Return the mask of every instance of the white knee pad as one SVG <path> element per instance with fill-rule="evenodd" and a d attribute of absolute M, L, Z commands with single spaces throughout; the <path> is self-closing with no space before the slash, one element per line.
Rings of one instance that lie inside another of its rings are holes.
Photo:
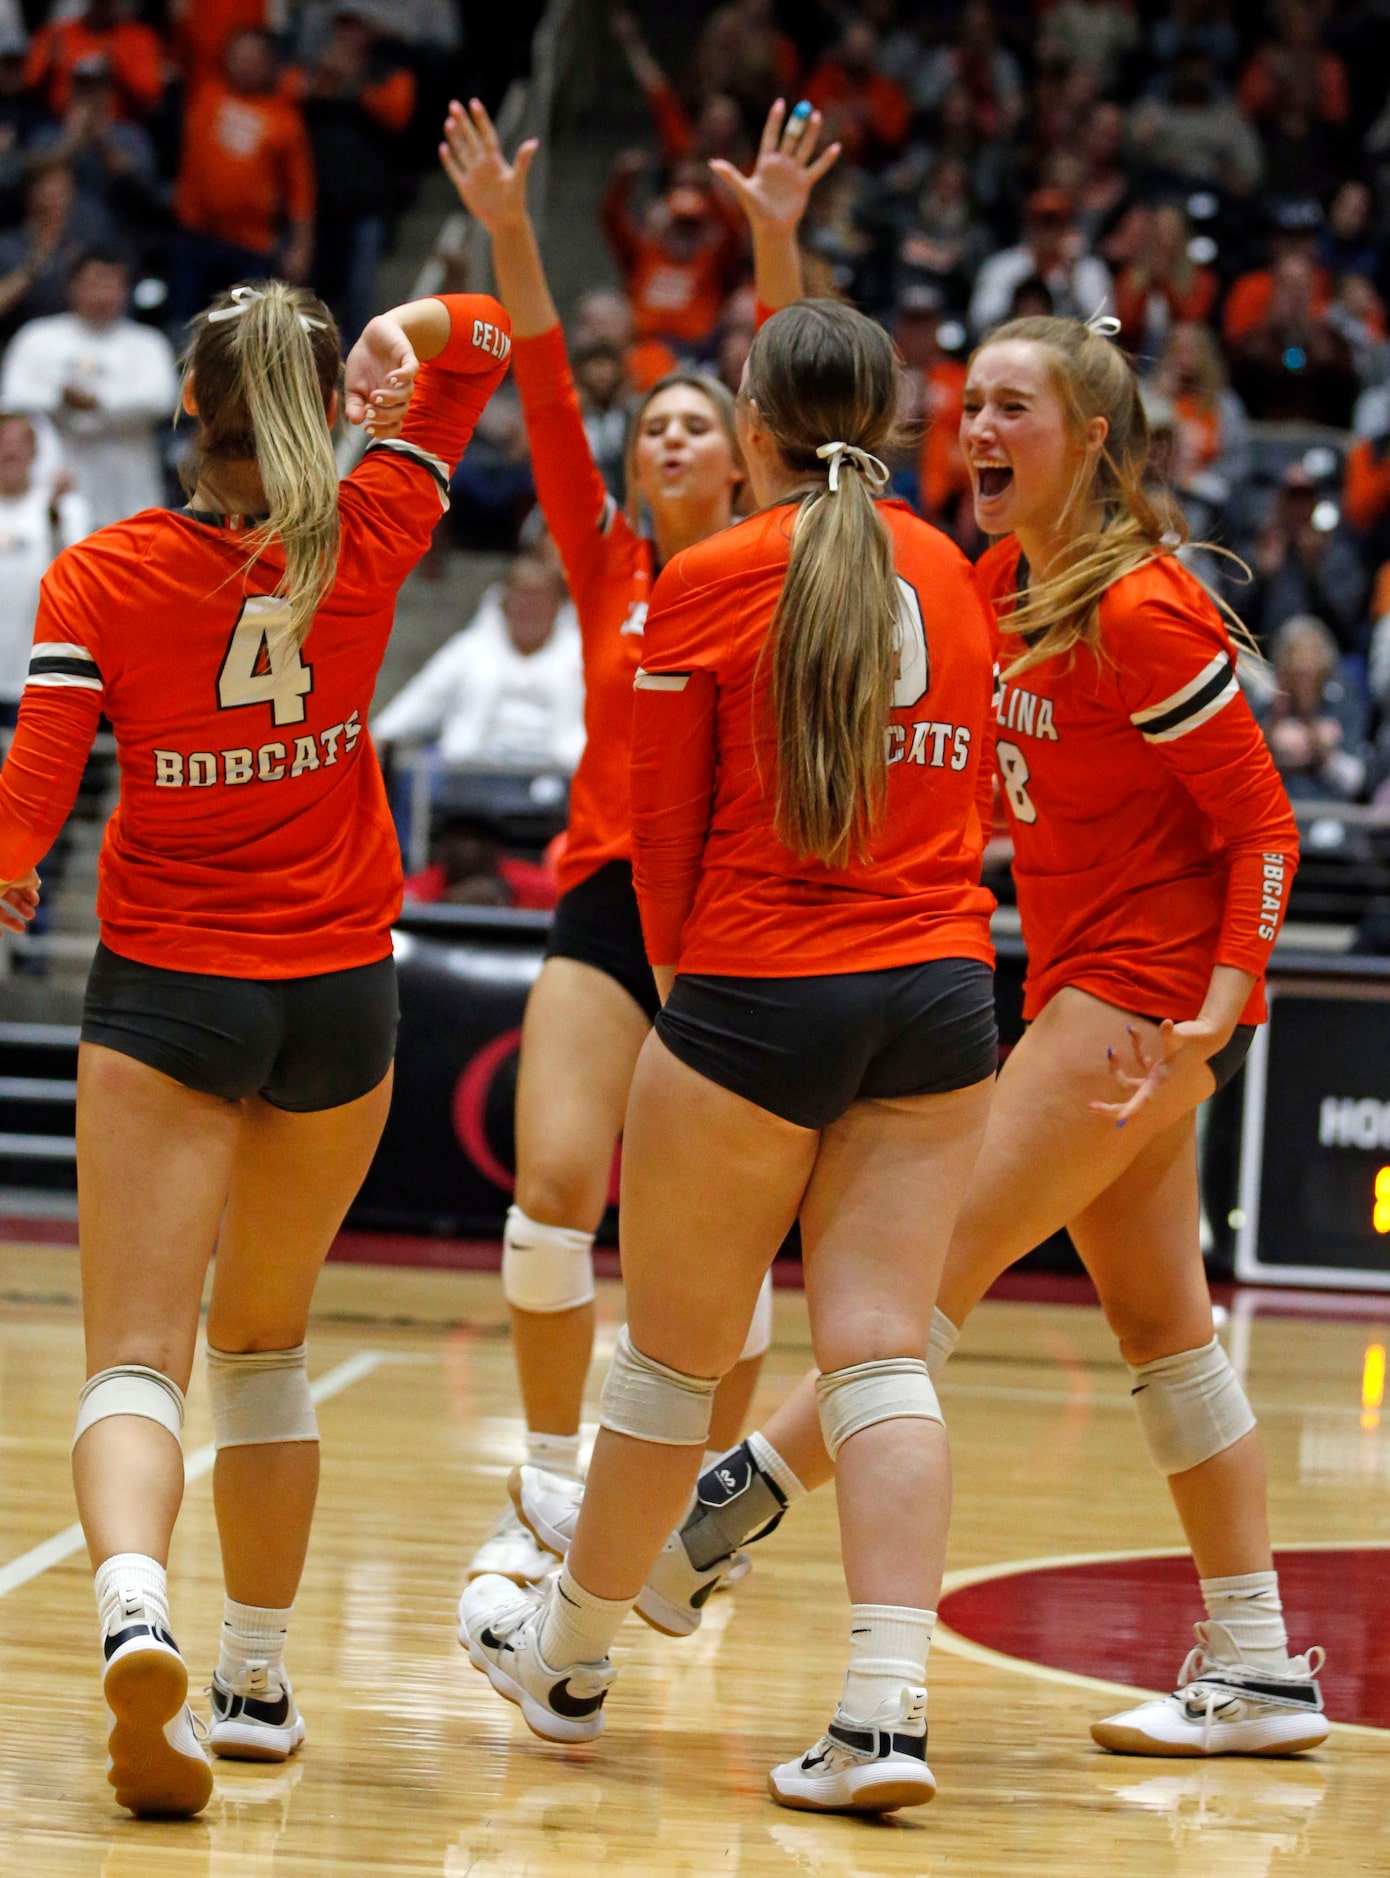
<path fill-rule="evenodd" d="M 239 1353 L 219 1351 L 208 1345 L 207 1364 L 215 1446 L 219 1451 L 231 1447 L 292 1442 L 319 1441 L 319 1432 L 307 1374 L 306 1345 L 302 1344 L 286 1350 Z"/>
<path fill-rule="evenodd" d="M 764 1356 L 770 1345 L 773 1319 L 773 1292 L 771 1269 L 765 1275 L 757 1298 L 748 1334 L 737 1361 L 741 1362 Z"/>
<path fill-rule="evenodd" d="M 717 1379 L 690 1376 L 650 1359 L 634 1348 L 625 1325 L 619 1332 L 613 1359 L 602 1393 L 600 1423 L 601 1427 L 660 1445 L 704 1447 L 707 1442 Z"/>
<path fill-rule="evenodd" d="M 823 1439 L 833 1460 L 849 1437 L 875 1424 L 892 1419 L 923 1419 L 944 1422 L 926 1361 L 918 1358 L 895 1358 L 872 1361 L 820 1375 L 815 1386 Z"/>
<path fill-rule="evenodd" d="M 1131 1369 L 1132 1395 L 1143 1438 L 1155 1466 L 1167 1476 L 1185 1472 L 1230 1447 L 1256 1426 L 1256 1419 L 1241 1384 L 1215 1336 L 1205 1345 Z"/>
<path fill-rule="evenodd" d="M 544 1314 L 559 1313 L 592 1301 L 595 1296 L 592 1253 L 594 1234 L 535 1222 L 514 1204 L 507 1212 L 503 1241 L 502 1282 L 507 1302 L 521 1310 Z"/>
<path fill-rule="evenodd" d="M 116 1416 L 130 1415 L 149 1419 L 166 1428 L 176 1440 L 180 1439 L 184 1415 L 184 1393 L 171 1378 L 151 1368 L 134 1365 L 119 1365 L 102 1370 L 87 1381 L 80 1392 L 73 1448 L 88 1429 L 101 1420 Z"/>

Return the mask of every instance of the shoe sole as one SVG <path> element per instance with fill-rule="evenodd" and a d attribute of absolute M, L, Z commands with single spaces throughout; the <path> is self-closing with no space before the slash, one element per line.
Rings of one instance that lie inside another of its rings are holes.
<path fill-rule="evenodd" d="M 1324 1744 L 1330 1731 L 1324 1726 L 1287 1740 L 1246 1747 L 1235 1746 L 1204 1749 L 1200 1744 L 1160 1740 L 1138 1729 L 1103 1722 L 1090 1725 L 1090 1736 L 1098 1746 L 1111 1752 L 1132 1756 L 1159 1758 L 1284 1758 L 1309 1752 Z"/>
<path fill-rule="evenodd" d="M 144 1649 L 115 1656 L 104 1677 L 104 1697 L 115 1719 L 107 1741 L 111 1764 L 107 1776 L 119 1804 L 137 1816 L 190 1817 L 203 1810 L 213 1792 L 213 1776 L 209 1763 L 178 1752 L 165 1737 L 164 1727 L 178 1715 L 187 1698 L 187 1668 L 178 1656 L 165 1649 Z"/>
<path fill-rule="evenodd" d="M 554 1569 L 554 1565 L 550 1564 L 535 1576 L 530 1577 L 519 1571 L 505 1571 L 493 1566 L 478 1566 L 474 1564 L 469 1567 L 466 1574 L 465 1582 L 470 1584 L 479 1578 L 490 1575 L 504 1577 L 520 1588 L 530 1589 L 542 1584 Z"/>
<path fill-rule="evenodd" d="M 301 1717 L 294 1729 L 286 1730 L 244 1727 L 234 1723 L 221 1726 L 214 1724 L 209 1735 L 208 1747 L 221 1758 L 269 1763 L 279 1763 L 288 1760 L 304 1742 L 306 1730 Z M 283 1745 L 272 1740 L 271 1735 L 285 1737 Z"/>
<path fill-rule="evenodd" d="M 678 1639 L 692 1635 L 700 1626 L 701 1614 L 675 1605 L 645 1584 L 634 1605 L 635 1613 L 652 1629 L 665 1636 Z M 567 1557 L 570 1541 L 544 1521 L 532 1516 L 523 1499 L 519 1467 L 513 1470 L 508 1480 L 508 1491 L 519 1519 L 540 1545 L 562 1560 Z"/>
<path fill-rule="evenodd" d="M 907 1778 L 866 1784 L 849 1798 L 830 1803 L 808 1791 L 778 1788 L 774 1774 L 768 1773 L 767 1784 L 769 1795 L 782 1806 L 794 1810 L 830 1813 L 884 1813 L 929 1804 L 937 1796 L 935 1783 Z"/>
<path fill-rule="evenodd" d="M 538 1737 L 554 1744 L 572 1745 L 593 1740 L 603 1732 L 604 1722 L 601 1710 L 591 1722 L 569 1722 L 555 1716 L 537 1702 L 520 1684 L 504 1673 L 468 1635 L 466 1630 L 459 1629 L 459 1641 L 466 1650 L 472 1666 L 487 1677 L 494 1690 L 505 1699 L 518 1706 L 529 1728 Z"/>

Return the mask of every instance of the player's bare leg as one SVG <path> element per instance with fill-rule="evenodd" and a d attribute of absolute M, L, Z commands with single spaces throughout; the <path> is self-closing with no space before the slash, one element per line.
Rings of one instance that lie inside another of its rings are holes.
<path fill-rule="evenodd" d="M 105 1653 L 104 1688 L 113 1719 L 110 1736 L 111 1776 L 120 1803 L 140 1812 L 195 1813 L 211 1796 L 212 1772 L 186 1708 L 187 1673 L 170 1631 L 167 1580 L 168 1545 L 183 1493 L 184 1459 L 177 1431 L 194 1354 L 203 1281 L 228 1189 L 241 1121 L 240 1105 L 198 1093 L 119 1052 L 85 1042 L 79 1048 L 77 1148 L 81 1196 L 80 1231 L 88 1378 L 123 1392 L 132 1412 L 103 1415 L 78 1436 L 72 1457 L 78 1507 L 94 1571 Z"/>
<path fill-rule="evenodd" d="M 227 1596 L 213 1694 L 213 1748 L 235 1758 L 284 1759 L 305 1735 L 284 1664 L 285 1640 L 308 1544 L 319 1476 L 319 1441 L 307 1384 L 304 1343 L 314 1286 L 330 1245 L 370 1165 L 390 1108 L 391 1072 L 373 1090 L 355 1101 L 311 1113 L 290 1113 L 255 1097 L 246 1102 L 219 1241 L 208 1320 L 210 1373 L 222 1395 L 214 1493 Z M 278 1425 L 288 1431 L 287 1439 L 262 1439 Z"/>
<path fill-rule="evenodd" d="M 529 997 L 523 1027 L 516 1111 L 517 1167 L 516 1205 L 529 1222 L 575 1235 L 574 1266 L 579 1269 L 578 1243 L 596 1232 L 608 1202 L 614 1154 L 622 1130 L 632 1072 L 651 1025 L 635 999 L 608 974 L 580 961 L 559 957 L 547 960 Z M 592 1356 L 595 1314 L 592 1298 L 569 1308 L 536 1310 L 509 1303 L 513 1342 L 527 1428 L 529 1461 L 551 1472 L 576 1473 L 583 1398 Z M 470 1565 L 470 1576 L 495 1571 L 526 1582 L 552 1571 L 555 1562 L 508 1513 Z M 737 1365 L 720 1387 L 710 1445 L 734 1445 L 762 1365 L 758 1358 Z"/>

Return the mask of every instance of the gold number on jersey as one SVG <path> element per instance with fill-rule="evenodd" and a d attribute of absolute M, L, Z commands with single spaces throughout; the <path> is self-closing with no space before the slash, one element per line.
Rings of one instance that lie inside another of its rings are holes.
<path fill-rule="evenodd" d="M 1030 776 L 1029 766 L 1021 749 L 1014 742 L 999 740 L 996 744 L 996 756 L 1000 779 L 1012 811 L 1017 820 L 1030 826 L 1037 821 L 1037 810 L 1027 791 L 1026 785 Z"/>
<path fill-rule="evenodd" d="M 925 696 L 930 684 L 929 655 L 920 601 L 915 589 L 900 575 L 896 577 L 900 595 L 895 630 L 897 657 L 897 674 L 891 708 L 911 708 Z"/>
<path fill-rule="evenodd" d="M 219 706 L 223 709 L 234 709 L 256 704 L 271 704 L 273 724 L 278 727 L 302 722 L 307 714 L 303 698 L 313 690 L 312 668 L 303 663 L 299 649 L 290 636 L 290 610 L 287 602 L 275 596 L 248 595 L 236 623 L 218 679 Z"/>

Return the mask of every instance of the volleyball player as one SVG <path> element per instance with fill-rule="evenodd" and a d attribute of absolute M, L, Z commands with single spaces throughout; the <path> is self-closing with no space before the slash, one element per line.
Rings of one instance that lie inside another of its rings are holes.
<path fill-rule="evenodd" d="M 78 1062 L 77 1161 L 87 1367 L 72 1456 L 77 1499 L 94 1571 L 116 1800 L 137 1814 L 194 1814 L 211 1795 L 211 1765 L 186 1703 L 187 1672 L 171 1632 L 165 1564 L 185 1479 L 180 1434 L 208 1256 L 218 1248 L 206 1337 L 216 1458 L 214 1493 L 227 1596 L 212 1697 L 211 1748 L 230 1757 L 282 1760 L 305 1738 L 283 1657 L 316 1494 L 319 1443 L 303 1340 L 317 1271 L 372 1158 L 389 1106 L 397 1011 L 390 928 L 402 895 L 398 847 L 365 721 L 402 581 L 429 544 L 457 460 L 508 360 L 508 316 L 485 295 L 416 301 L 370 322 L 346 366 L 348 415 L 375 433 L 360 467 L 340 486 L 331 437 L 343 374 L 337 330 L 325 305 L 305 291 L 274 281 L 233 289 L 197 320 L 184 374 L 184 406 L 200 420 L 190 507 L 143 512 L 66 550 L 45 578 L 19 726 L 0 780 L 0 879 L 12 907 L 65 819 L 100 715 L 113 723 L 122 784 L 99 864 L 101 941 L 87 987 Z"/>
<path fill-rule="evenodd" d="M 526 177 L 538 143 L 527 141 L 508 164 L 484 107 L 476 100 L 449 113 L 444 157 L 463 202 L 490 234 L 499 292 L 513 322 L 515 376 L 525 414 L 540 505 L 562 558 L 583 636 L 586 745 L 572 782 L 567 840 L 559 868 L 561 892 L 543 966 L 524 1013 L 516 1112 L 517 1187 L 505 1226 L 502 1274 L 526 1419 L 528 1461 L 554 1473 L 577 1479 L 582 1401 L 594 1338 L 593 1240 L 605 1209 L 632 1071 L 660 1002 L 642 941 L 632 877 L 629 763 L 633 690 L 653 576 L 679 551 L 728 526 L 743 477 L 731 399 L 722 384 L 699 370 L 674 371 L 651 388 L 635 411 L 626 452 L 627 509 L 611 499 L 590 452 L 561 329 L 526 204 Z M 795 234 L 811 189 L 838 156 L 838 144 L 815 156 L 820 115 L 776 104 L 769 116 L 752 176 L 717 164 L 751 222 L 759 298 L 772 309 L 798 297 L 802 287 Z M 762 1289 L 739 1363 L 720 1390 L 710 1440 L 718 1453 L 737 1441 L 771 1332 L 771 1279 Z M 495 1571 L 524 1584 L 544 1578 L 556 1564 L 509 1507 L 471 1561 L 469 1577 Z"/>
<path fill-rule="evenodd" d="M 1112 1751 L 1174 1755 L 1301 1753 L 1327 1738 L 1317 1677 L 1322 1651 L 1291 1657 L 1268 1537 L 1264 1459 L 1252 1409 L 1215 1335 L 1200 1249 L 1195 1108 L 1233 1077 L 1265 1012 L 1262 981 L 1297 861 L 1297 833 L 1284 792 L 1236 679 L 1234 647 L 1214 603 L 1177 558 L 1168 515 L 1151 507 L 1142 485 L 1149 444 L 1133 371 L 1109 339 L 1076 321 L 1024 319 L 999 329 L 971 360 L 961 432 L 981 529 L 999 537 L 976 571 L 999 616 L 1005 673 L 996 719 L 999 776 L 1015 845 L 1014 873 L 1028 957 L 1024 1034 L 1000 1074 L 979 1160 L 953 1235 L 931 1333 L 929 1367 L 938 1378 L 967 1316 L 999 1273 L 1064 1225 L 1092 1277 L 1129 1369 L 1142 1437 L 1169 1484 L 1197 1566 L 1207 1613 L 1173 1694 L 1093 1725 L 1093 1738 Z M 705 1584 L 731 1550 L 773 1530 L 792 1499 L 831 1476 L 810 1378 L 763 1428 L 701 1478 L 697 1506 L 641 1595 L 673 1631 L 697 1627 Z M 525 1477 L 522 1503 L 562 1551 L 574 1514 L 543 1481 Z"/>
<path fill-rule="evenodd" d="M 594 1737 L 613 1670 L 607 1649 L 695 1485 L 717 1382 L 733 1365 L 759 1285 L 793 1219 L 800 1218 L 824 1440 L 837 1455 L 842 1541 L 852 1607 L 850 1667 L 835 1720 L 808 1755 L 773 1774 L 774 1791 L 790 1804 L 882 1811 L 930 1800 L 936 1786 L 926 1762 L 925 1667 L 944 1553 L 949 1497 L 936 1489 L 948 1466 L 945 1433 L 924 1357 L 938 1273 L 981 1136 L 996 1062 L 988 894 L 978 885 L 993 656 L 985 611 L 955 546 L 898 504 L 877 504 L 898 397 L 894 348 L 880 327 L 839 303 L 806 300 L 775 315 L 755 338 L 738 404 L 741 441 L 759 513 L 671 562 L 658 581 L 636 684 L 632 781 L 636 880 L 647 949 L 666 999 L 638 1063 L 627 1115 L 622 1190 L 629 1314 L 604 1391 L 600 1432 L 567 1565 L 545 1589 L 519 1589 L 496 1575 L 475 1580 L 460 1603 L 469 1656 L 547 1739 Z"/>

